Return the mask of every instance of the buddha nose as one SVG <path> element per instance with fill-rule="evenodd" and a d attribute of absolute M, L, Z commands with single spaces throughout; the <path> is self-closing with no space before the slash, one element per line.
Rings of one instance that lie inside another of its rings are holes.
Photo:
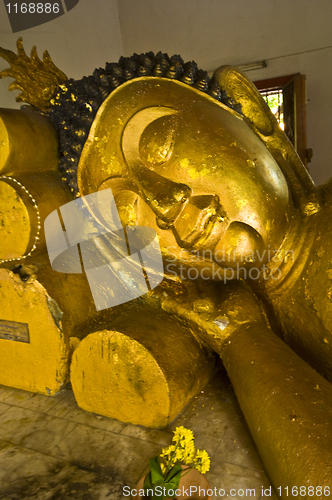
<path fill-rule="evenodd" d="M 177 183 L 165 178 L 153 171 L 142 169 L 138 177 L 138 181 L 143 195 L 146 201 L 153 210 L 159 220 L 158 222 L 162 221 L 166 227 L 173 223 L 190 197 L 191 193 L 191 189 L 186 185 L 182 183 Z"/>

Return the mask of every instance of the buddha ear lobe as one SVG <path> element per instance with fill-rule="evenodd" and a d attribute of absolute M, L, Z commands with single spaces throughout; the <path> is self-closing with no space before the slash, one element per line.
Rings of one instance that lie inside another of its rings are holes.
<path fill-rule="evenodd" d="M 231 66 L 221 66 L 214 72 L 213 79 L 218 83 L 220 87 L 226 91 L 228 96 L 233 99 L 234 103 L 241 105 L 243 115 L 248 119 L 252 128 L 264 136 L 269 136 L 273 134 L 276 125 L 278 124 L 276 119 L 254 84 L 249 80 L 245 74 L 235 67 Z"/>
<path fill-rule="evenodd" d="M 295 206 L 299 207 L 307 214 L 311 215 L 319 210 L 319 201 L 316 195 L 316 188 L 307 170 L 302 163 L 293 146 L 279 126 L 275 117 L 253 83 L 240 70 L 235 67 L 229 66 L 222 66 L 214 72 L 213 78 L 235 103 L 241 105 L 242 112 L 252 130 L 261 139 L 280 167 L 289 185 L 292 189 L 293 199 Z"/>

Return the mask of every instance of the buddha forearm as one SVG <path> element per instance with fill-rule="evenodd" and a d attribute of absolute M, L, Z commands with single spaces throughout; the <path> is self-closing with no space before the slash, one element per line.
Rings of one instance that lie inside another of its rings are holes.
<path fill-rule="evenodd" d="M 221 356 L 235 390 L 239 402 L 266 469 L 273 483 L 279 494 L 285 492 L 285 487 L 302 486 L 332 486 L 332 437 L 330 432 L 332 421 L 332 386 L 302 360 L 266 326 L 257 324 L 241 326 L 229 337 Z"/>

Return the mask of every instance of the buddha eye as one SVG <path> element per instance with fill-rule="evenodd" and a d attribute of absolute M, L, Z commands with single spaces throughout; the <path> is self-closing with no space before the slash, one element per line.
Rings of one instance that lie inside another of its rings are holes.
<path fill-rule="evenodd" d="M 168 116 L 164 116 L 156 120 L 155 120 L 146 127 L 141 136 L 139 144 L 139 156 L 143 163 L 150 169 L 154 170 L 169 160 L 172 154 L 174 147 L 174 142 L 177 126 L 177 117 L 173 115 Z"/>

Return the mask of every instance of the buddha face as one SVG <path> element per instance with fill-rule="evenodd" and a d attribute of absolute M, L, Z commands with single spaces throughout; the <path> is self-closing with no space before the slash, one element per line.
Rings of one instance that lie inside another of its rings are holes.
<path fill-rule="evenodd" d="M 192 254 L 199 255 L 199 265 L 209 262 L 222 267 L 236 267 L 239 263 L 248 266 L 260 266 L 265 262 L 264 249 L 276 250 L 280 245 L 286 233 L 291 206 L 288 188 L 282 172 L 270 153 L 240 115 L 217 102 L 197 92 L 195 99 L 188 100 L 181 106 L 150 106 L 136 112 L 127 122 L 123 130 L 121 141 L 122 155 L 128 169 L 126 179 L 110 178 L 100 184 L 100 189 L 112 188 L 124 226 L 132 223 L 151 226 L 156 230 L 166 257 L 172 255 L 179 261 L 190 264 Z"/>
<path fill-rule="evenodd" d="M 262 256 L 265 247 L 277 249 L 280 245 L 287 227 L 289 204 L 289 193 L 283 174 L 270 154 L 241 118 L 225 109 L 205 102 L 194 102 L 191 108 L 179 111 L 168 108 L 148 108 L 139 112 L 130 120 L 123 134 L 122 147 L 125 159 L 145 201 L 156 217 L 156 226 L 162 242 L 167 242 L 165 231 L 173 233 L 175 248 L 210 256 L 218 264 L 236 265 L 244 262 L 248 263 L 256 261 L 255 254 Z"/>

